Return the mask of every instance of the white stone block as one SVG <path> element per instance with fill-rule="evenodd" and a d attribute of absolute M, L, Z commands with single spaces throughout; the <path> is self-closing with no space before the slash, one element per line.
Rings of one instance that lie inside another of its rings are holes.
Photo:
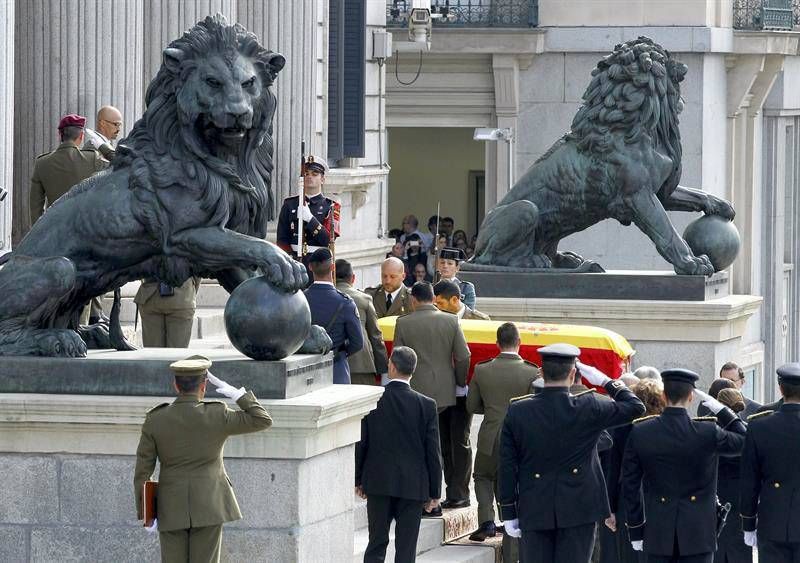
<path fill-rule="evenodd" d="M 41 562 L 86 561 L 112 561 L 116 563 L 140 563 L 144 561 L 157 561 L 161 558 L 157 534 L 147 534 L 140 525 L 135 527 L 112 527 L 108 528 L 76 527 L 61 527 L 33 528 L 30 533 L 30 561 Z M 223 546 L 226 539 L 223 534 Z"/>
<path fill-rule="evenodd" d="M 7 524 L 40 524 L 49 525 L 59 522 L 59 510 L 58 503 L 53 500 L 58 498 L 58 459 L 46 456 L 12 456 L 0 454 L 0 473 L 7 484 L 14 484 L 0 488 L 0 522 Z"/>
<path fill-rule="evenodd" d="M 564 98 L 565 102 L 573 102 L 582 103 L 582 97 L 591 80 L 591 72 L 596 66 L 602 55 L 597 53 L 567 53 L 565 56 L 565 69 L 564 73 L 565 77 Z"/>
<path fill-rule="evenodd" d="M 544 53 L 534 57 L 529 68 L 519 71 L 519 102 L 564 102 L 565 72 L 565 55 L 561 53 Z"/>
<path fill-rule="evenodd" d="M 562 136 L 570 129 L 571 123 L 579 105 L 571 103 L 554 103 L 529 103 L 521 104 L 518 120 L 518 132 L 517 136 L 518 150 L 530 153 L 544 153 Z"/>

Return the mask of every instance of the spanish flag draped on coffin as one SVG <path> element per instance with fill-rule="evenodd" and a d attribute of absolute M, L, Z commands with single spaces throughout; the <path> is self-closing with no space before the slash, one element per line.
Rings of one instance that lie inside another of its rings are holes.
<path fill-rule="evenodd" d="M 521 343 L 520 354 L 523 358 L 540 366 L 541 359 L 538 353 L 538 348 L 561 342 L 572 344 L 581 350 L 580 361 L 597 368 L 610 377 L 617 378 L 629 368 L 630 357 L 636 352 L 624 337 L 610 330 L 592 326 L 523 322 L 515 322 L 520 333 Z M 495 357 L 499 352 L 496 345 L 496 331 L 503 321 L 461 320 L 460 324 L 471 352 L 471 361 L 469 379 L 471 379 L 475 364 Z M 396 316 L 378 319 L 378 325 L 381 331 L 389 353 L 393 344 Z"/>

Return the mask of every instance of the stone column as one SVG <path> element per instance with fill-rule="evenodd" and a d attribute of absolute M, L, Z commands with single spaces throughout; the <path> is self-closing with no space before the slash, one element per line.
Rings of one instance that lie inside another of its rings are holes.
<path fill-rule="evenodd" d="M 13 239 L 17 243 L 29 228 L 28 209 L 29 182 L 35 157 L 39 154 L 53 150 L 58 144 L 57 125 L 60 116 L 67 113 L 78 113 L 87 117 L 89 126 L 94 127 L 96 111 L 101 105 L 110 104 L 119 108 L 123 114 L 125 123 L 122 135 L 129 131 L 142 110 L 143 98 L 141 41 L 142 35 L 142 0 L 118 0 L 113 3 L 95 0 L 65 3 L 59 0 L 43 0 L 32 2 L 18 0 L 16 4 L 14 44 L 14 133 L 13 137 L 14 159 Z"/>
<path fill-rule="evenodd" d="M 13 150 L 14 66 L 14 0 L 0 0 L 0 188 L 8 191 L 5 200 L 0 202 L 0 256 L 11 249 L 11 230 L 13 193 Z"/>
<path fill-rule="evenodd" d="M 496 164 L 494 177 L 496 184 L 493 190 L 496 200 L 486 202 L 486 208 L 490 209 L 506 195 L 514 181 L 516 176 L 515 148 L 518 135 L 517 126 L 517 118 L 519 111 L 519 63 L 516 56 L 510 55 L 493 55 L 493 65 L 495 100 L 496 128 L 511 129 L 513 138 L 510 151 L 508 141 L 502 141 L 492 142 L 489 150 L 495 154 L 493 160 Z M 509 168 L 511 168 L 511 177 L 509 177 Z M 509 167 L 509 158 L 512 159 Z"/>

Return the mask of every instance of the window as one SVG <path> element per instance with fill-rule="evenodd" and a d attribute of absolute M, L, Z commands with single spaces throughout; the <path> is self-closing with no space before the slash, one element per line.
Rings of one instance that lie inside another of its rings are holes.
<path fill-rule="evenodd" d="M 365 156 L 365 42 L 366 20 L 366 0 L 330 0 L 329 7 L 328 123 L 328 157 L 330 161 L 336 161 L 348 157 L 353 158 Z"/>

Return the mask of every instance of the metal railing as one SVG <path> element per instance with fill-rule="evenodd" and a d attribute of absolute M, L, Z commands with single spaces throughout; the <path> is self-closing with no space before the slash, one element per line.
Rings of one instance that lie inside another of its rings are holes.
<path fill-rule="evenodd" d="M 792 30 L 800 21 L 800 0 L 735 0 L 733 10 L 733 27 L 737 29 L 750 30 Z"/>
<path fill-rule="evenodd" d="M 534 27 L 538 25 L 538 0 L 431 0 L 432 13 L 447 13 L 447 17 L 438 18 L 433 20 L 433 26 L 442 28 L 461 27 L 494 27 L 515 28 Z M 387 26 L 391 28 L 404 25 L 411 7 L 411 0 L 387 0 Z"/>

